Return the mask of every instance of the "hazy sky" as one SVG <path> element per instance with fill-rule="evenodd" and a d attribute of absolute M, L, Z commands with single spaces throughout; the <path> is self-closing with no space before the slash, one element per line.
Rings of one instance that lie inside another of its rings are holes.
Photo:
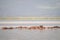
<path fill-rule="evenodd" d="M 21 17 L 28 16 L 35 16 L 39 17 L 44 16 L 50 16 L 48 17 L 52 16 L 50 17 L 60 16 L 60 0 L 0 0 L 0 17 L 18 17 L 23 16 Z"/>

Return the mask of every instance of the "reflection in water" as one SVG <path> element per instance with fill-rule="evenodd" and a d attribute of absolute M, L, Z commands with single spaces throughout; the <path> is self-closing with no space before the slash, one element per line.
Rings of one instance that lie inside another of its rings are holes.
<path fill-rule="evenodd" d="M 29 29 L 25 30 L 20 30 L 14 29 L 12 30 L 0 30 L 0 40 L 60 40 L 60 29 L 58 30 L 42 30 L 44 31 L 40 30 L 27 30 Z"/>

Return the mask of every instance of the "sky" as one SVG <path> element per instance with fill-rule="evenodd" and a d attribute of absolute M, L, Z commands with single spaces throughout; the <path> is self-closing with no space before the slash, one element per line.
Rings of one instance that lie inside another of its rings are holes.
<path fill-rule="evenodd" d="M 0 0 L 0 17 L 59 17 L 60 15 L 60 0 Z"/>

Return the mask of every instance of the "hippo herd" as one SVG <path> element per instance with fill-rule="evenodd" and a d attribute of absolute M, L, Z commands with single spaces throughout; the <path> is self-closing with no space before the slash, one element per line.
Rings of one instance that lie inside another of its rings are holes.
<path fill-rule="evenodd" d="M 12 29 L 24 29 L 35 30 L 40 30 L 51 29 L 59 29 L 60 27 L 58 26 L 49 27 L 45 27 L 42 25 L 38 26 L 32 26 L 28 27 L 26 26 L 22 27 L 24 26 L 12 27 L 2 27 L 3 30 Z"/>

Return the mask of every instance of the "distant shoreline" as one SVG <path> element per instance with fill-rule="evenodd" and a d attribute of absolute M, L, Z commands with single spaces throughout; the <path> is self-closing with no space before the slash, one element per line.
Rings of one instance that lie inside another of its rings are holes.
<path fill-rule="evenodd" d="M 0 17 L 0 20 L 60 20 L 60 17 Z"/>

